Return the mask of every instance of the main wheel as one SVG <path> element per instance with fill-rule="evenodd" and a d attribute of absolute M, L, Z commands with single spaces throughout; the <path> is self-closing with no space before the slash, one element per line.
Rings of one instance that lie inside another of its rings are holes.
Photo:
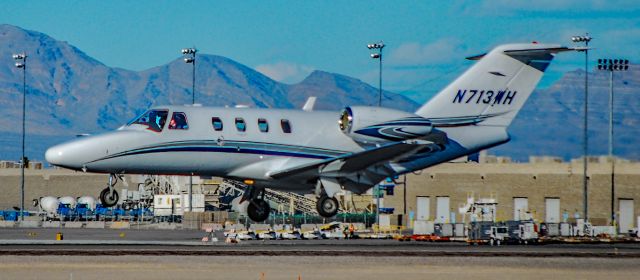
<path fill-rule="evenodd" d="M 114 190 L 110 193 L 109 188 L 105 188 L 100 194 L 100 199 L 104 207 L 111 207 L 116 205 L 119 199 L 118 191 Z"/>
<path fill-rule="evenodd" d="M 269 216 L 271 208 L 267 202 L 261 199 L 256 199 L 254 200 L 249 202 L 248 206 L 247 207 L 247 213 L 250 219 L 256 222 L 261 222 L 266 220 Z"/>
<path fill-rule="evenodd" d="M 327 218 L 332 217 L 336 215 L 339 209 L 339 205 L 337 199 L 336 199 L 332 197 L 324 196 L 318 199 L 316 207 L 318 212 L 320 216 Z"/>

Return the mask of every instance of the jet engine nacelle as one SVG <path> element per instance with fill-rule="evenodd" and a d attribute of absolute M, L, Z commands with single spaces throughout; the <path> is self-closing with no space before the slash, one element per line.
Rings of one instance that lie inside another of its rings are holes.
<path fill-rule="evenodd" d="M 425 136 L 432 132 L 433 127 L 431 122 L 427 119 L 412 113 L 387 108 L 377 107 L 353 106 L 351 107 L 346 107 L 341 113 L 339 124 L 340 129 L 347 135 L 359 143 L 366 144 L 374 144 L 398 141 L 417 138 Z"/>

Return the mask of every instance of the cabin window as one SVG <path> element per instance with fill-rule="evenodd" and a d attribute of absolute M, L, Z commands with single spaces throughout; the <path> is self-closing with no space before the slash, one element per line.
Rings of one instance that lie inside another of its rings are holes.
<path fill-rule="evenodd" d="M 187 118 L 184 112 L 175 112 L 172 114 L 172 118 L 169 124 L 169 129 L 175 129 L 184 130 L 188 129 Z"/>
<path fill-rule="evenodd" d="M 128 126 L 136 124 L 147 126 L 147 129 L 157 132 L 161 132 L 165 124 L 168 114 L 168 110 L 149 110 L 137 118 L 127 124 Z"/>
<path fill-rule="evenodd" d="M 291 126 L 289 120 L 286 119 L 282 119 L 281 122 L 282 131 L 285 133 L 291 133 Z"/>
<path fill-rule="evenodd" d="M 241 132 L 245 132 L 246 130 L 246 124 L 243 118 L 237 118 L 235 119 L 235 123 L 237 130 L 237 131 Z"/>
<path fill-rule="evenodd" d="M 268 132 L 269 128 L 268 123 L 266 119 L 261 118 L 259 119 L 258 120 L 258 126 L 260 131 L 263 132 Z"/>
<path fill-rule="evenodd" d="M 217 117 L 213 117 L 212 120 L 212 125 L 215 131 L 222 131 L 223 129 L 223 123 L 221 119 Z"/>

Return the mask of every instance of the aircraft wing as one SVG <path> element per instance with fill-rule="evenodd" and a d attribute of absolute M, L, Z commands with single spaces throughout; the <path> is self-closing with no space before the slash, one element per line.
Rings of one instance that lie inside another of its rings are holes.
<path fill-rule="evenodd" d="M 289 179 L 297 177 L 314 178 L 320 178 L 326 190 L 328 184 L 341 185 L 348 185 L 352 182 L 362 186 L 357 188 L 360 190 L 369 188 L 383 179 L 393 174 L 393 170 L 386 166 L 388 162 L 407 157 L 434 143 L 426 140 L 407 140 L 379 146 L 374 148 L 329 159 L 274 172 L 269 175 L 275 179 Z"/>

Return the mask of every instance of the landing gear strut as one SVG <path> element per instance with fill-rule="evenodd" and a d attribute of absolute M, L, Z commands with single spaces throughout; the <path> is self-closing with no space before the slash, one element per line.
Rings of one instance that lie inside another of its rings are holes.
<path fill-rule="evenodd" d="M 257 189 L 253 186 L 248 186 L 245 191 L 246 195 L 250 201 L 247 207 L 247 213 L 250 219 L 256 222 L 262 222 L 268 219 L 271 209 L 270 205 L 264 200 L 264 188 Z"/>
<path fill-rule="evenodd" d="M 107 207 L 111 207 L 116 205 L 119 199 L 119 195 L 117 191 L 116 191 L 114 187 L 117 182 L 117 178 L 115 174 L 110 174 L 108 187 L 102 190 L 99 197 L 101 202 L 103 206 Z"/>
<path fill-rule="evenodd" d="M 317 200 L 316 209 L 320 216 L 327 218 L 328 218 L 332 217 L 336 215 L 339 209 L 339 204 L 337 200 L 333 197 L 329 197 L 325 195 L 323 195 Z"/>

